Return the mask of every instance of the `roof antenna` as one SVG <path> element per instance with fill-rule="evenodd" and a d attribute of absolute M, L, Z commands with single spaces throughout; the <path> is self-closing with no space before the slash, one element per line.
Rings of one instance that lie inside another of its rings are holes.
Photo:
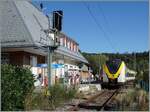
<path fill-rule="evenodd" d="M 40 5 L 41 11 L 43 8 L 43 4 L 41 2 Z"/>

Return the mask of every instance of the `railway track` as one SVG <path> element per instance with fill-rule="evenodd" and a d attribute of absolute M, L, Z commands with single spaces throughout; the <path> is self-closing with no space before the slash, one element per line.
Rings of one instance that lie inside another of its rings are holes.
<path fill-rule="evenodd" d="M 83 109 L 88 110 L 96 110 L 98 111 L 103 110 L 107 110 L 107 108 L 111 108 L 109 104 L 111 104 L 113 100 L 117 94 L 122 94 L 125 88 L 126 89 L 132 87 L 133 83 L 132 82 L 128 82 L 130 83 L 127 83 L 123 86 L 117 89 L 110 90 L 106 89 L 105 89 L 101 91 L 95 95 L 92 96 L 85 101 L 83 101 L 79 103 L 68 109 L 68 111 L 74 111 L 85 110 Z"/>
<path fill-rule="evenodd" d="M 114 95 L 118 93 L 119 89 L 115 89 L 117 90 L 104 90 L 101 92 L 95 95 L 90 97 L 90 98 L 85 101 L 80 103 L 69 109 L 67 110 L 70 111 L 76 111 L 84 109 L 93 110 L 99 110 L 97 111 L 104 109 L 104 108 L 107 104 L 112 98 Z"/>

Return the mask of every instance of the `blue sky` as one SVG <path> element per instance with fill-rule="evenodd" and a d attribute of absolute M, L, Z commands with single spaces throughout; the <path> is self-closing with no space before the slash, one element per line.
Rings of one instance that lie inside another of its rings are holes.
<path fill-rule="evenodd" d="M 55 10 L 63 10 L 64 14 L 63 19 L 63 27 L 62 32 L 63 32 L 78 42 L 80 47 L 81 51 L 95 53 L 109 52 L 113 53 L 120 52 L 118 53 L 131 52 L 135 51 L 138 52 L 148 50 L 148 2 L 93 2 L 55 2 L 45 1 L 47 2 L 42 2 L 45 8 L 46 8 L 43 13 L 48 14 Z M 96 24 L 93 18 L 90 14 L 88 10 L 87 5 L 92 13 L 96 19 L 96 20 L 100 27 Z M 38 7 L 41 2 L 32 2 Z"/>

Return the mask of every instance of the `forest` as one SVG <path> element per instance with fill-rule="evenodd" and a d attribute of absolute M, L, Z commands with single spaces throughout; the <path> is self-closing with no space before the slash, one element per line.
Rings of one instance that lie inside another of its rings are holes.
<path fill-rule="evenodd" d="M 143 51 L 145 52 L 140 52 L 124 53 L 90 53 L 82 52 L 82 55 L 88 60 L 89 64 L 89 65 L 93 71 L 93 74 L 95 74 L 99 73 L 99 71 L 104 63 L 108 60 L 115 59 L 120 59 L 125 62 L 126 66 L 131 70 L 133 70 L 137 72 L 136 78 L 139 79 L 141 79 L 147 82 L 149 79 L 149 51 Z"/>

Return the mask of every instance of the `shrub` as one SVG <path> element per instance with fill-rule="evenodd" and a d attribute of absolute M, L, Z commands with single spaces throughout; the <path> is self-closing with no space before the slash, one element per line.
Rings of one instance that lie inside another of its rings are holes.
<path fill-rule="evenodd" d="M 49 93 L 51 94 L 47 95 L 48 88 L 42 88 L 42 89 L 41 93 L 37 93 L 33 92 L 32 94 L 28 95 L 27 99 L 26 100 L 26 110 L 55 110 L 56 107 L 61 106 L 64 102 L 69 100 L 75 96 L 76 90 L 77 89 L 71 88 L 67 88 L 66 86 L 58 84 L 54 85 L 49 88 Z"/>
<path fill-rule="evenodd" d="M 49 101 L 48 97 L 41 93 L 36 93 L 32 92 L 34 93 L 30 93 L 27 97 L 25 101 L 25 109 L 26 111 L 37 110 L 52 110 L 52 108 L 50 104 L 49 105 Z"/>
<path fill-rule="evenodd" d="M 70 88 L 66 90 L 65 99 L 68 100 L 74 97 L 75 97 L 75 95 L 77 91 L 75 88 Z"/>
<path fill-rule="evenodd" d="M 2 93 L 2 100 L 1 98 L 2 104 L 2 110 L 8 111 L 13 110 L 24 110 L 24 103 L 27 93 L 31 92 L 34 86 L 34 81 L 33 76 L 30 70 L 26 68 L 13 66 L 11 65 L 1 65 L 1 83 L 2 89 L 1 87 Z"/>
<path fill-rule="evenodd" d="M 54 85 L 49 88 L 50 94 L 49 100 L 50 104 L 51 105 L 53 109 L 57 106 L 58 106 L 65 101 L 69 100 L 75 96 L 76 90 L 76 89 L 69 87 L 71 88 L 67 88 L 66 86 L 58 84 Z"/>

